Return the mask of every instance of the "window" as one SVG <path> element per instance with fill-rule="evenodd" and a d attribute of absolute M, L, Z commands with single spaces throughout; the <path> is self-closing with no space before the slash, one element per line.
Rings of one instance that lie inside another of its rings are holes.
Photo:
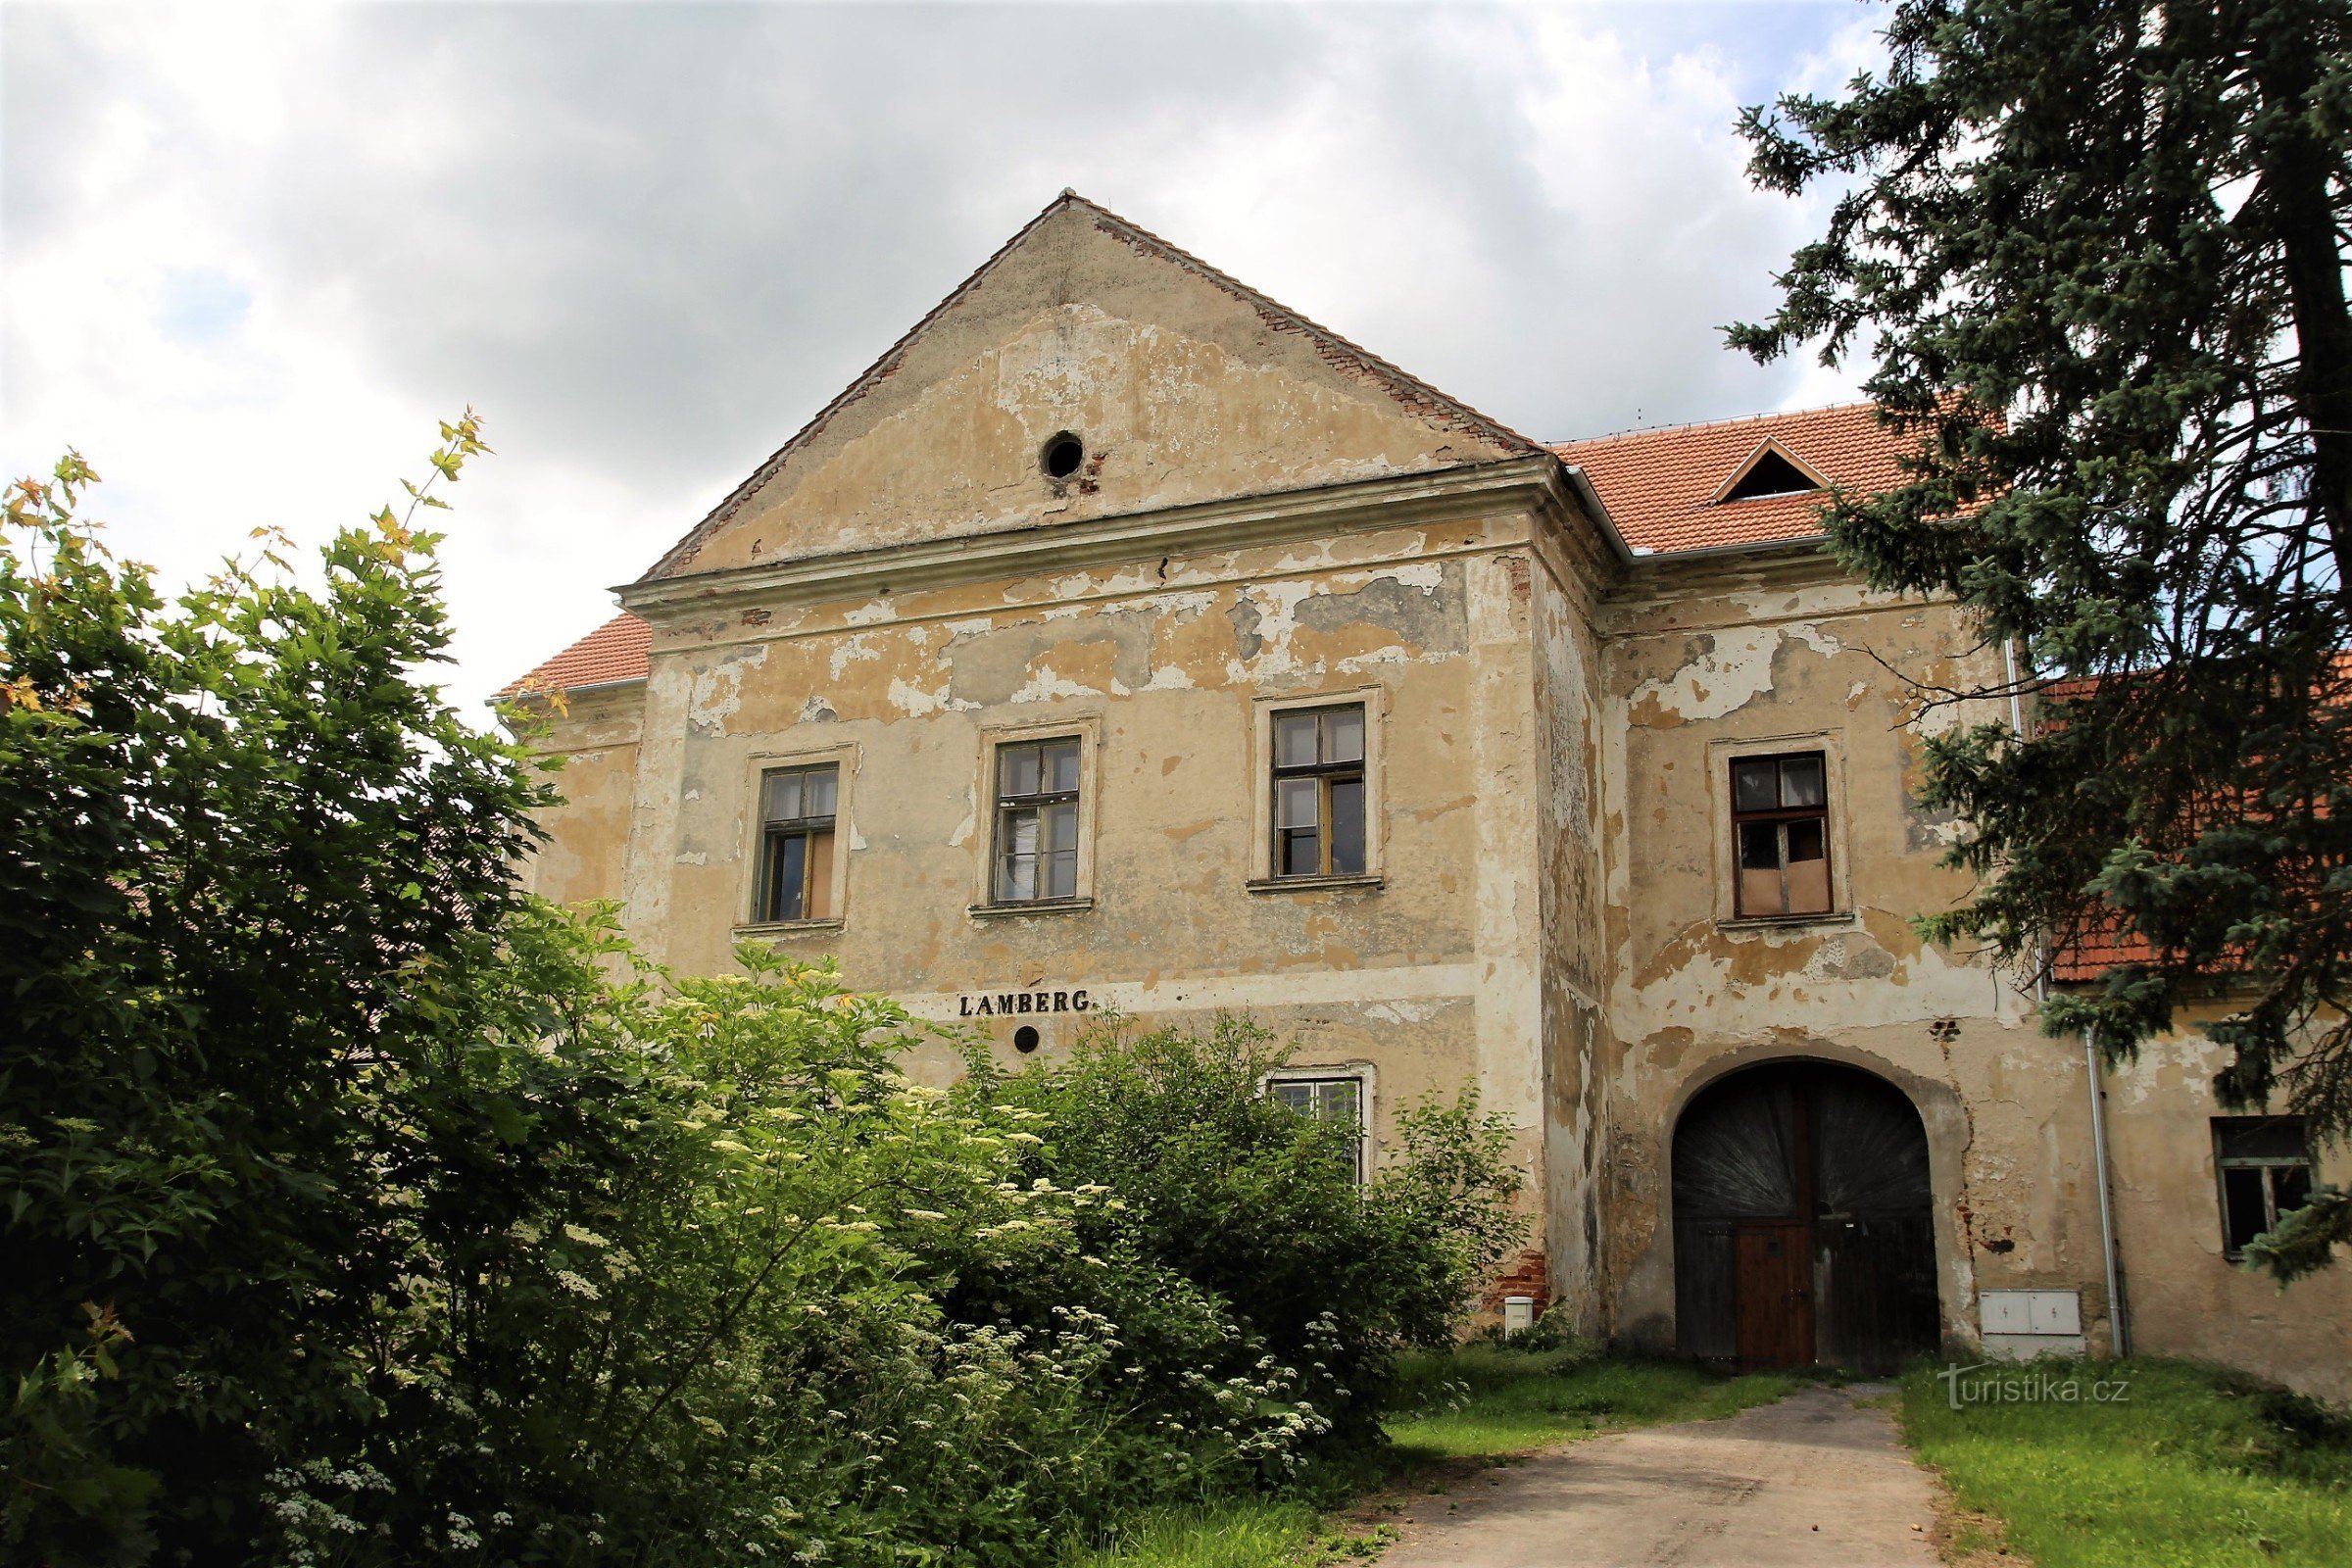
<path fill-rule="evenodd" d="M 1737 878 L 1735 912 L 1741 917 L 1825 913 L 1832 909 L 1825 756 L 1819 752 L 1786 756 L 1737 759 L 1730 762 Z"/>
<path fill-rule="evenodd" d="M 1272 719 L 1273 784 L 1273 872 L 1276 877 L 1361 876 L 1366 872 L 1365 708 L 1361 704 L 1276 712 Z"/>
<path fill-rule="evenodd" d="M 1723 503 L 1813 492 L 1822 488 L 1818 482 L 1778 451 L 1766 449 L 1720 497 Z"/>
<path fill-rule="evenodd" d="M 1269 1098 L 1311 1119 L 1342 1124 L 1350 1133 L 1349 1150 L 1356 1181 L 1365 1180 L 1364 1080 L 1358 1075 L 1328 1077 L 1285 1077 L 1270 1080 L 1265 1088 Z"/>
<path fill-rule="evenodd" d="M 2302 1118 L 2293 1116 L 2215 1117 L 2212 1122 L 2223 1212 L 2225 1256 L 2237 1259 L 2247 1243 L 2276 1226 L 2280 1216 L 2303 1205 L 2309 1196 L 2314 1174 Z"/>
<path fill-rule="evenodd" d="M 996 843 L 992 899 L 1001 905 L 1074 899 L 1078 888 L 1080 740 L 1074 736 L 1001 744 L 996 751 Z"/>
<path fill-rule="evenodd" d="M 754 916 L 757 921 L 775 922 L 832 918 L 834 914 L 835 821 L 838 796 L 839 766 L 835 763 L 767 770 L 761 776 L 762 837 Z"/>

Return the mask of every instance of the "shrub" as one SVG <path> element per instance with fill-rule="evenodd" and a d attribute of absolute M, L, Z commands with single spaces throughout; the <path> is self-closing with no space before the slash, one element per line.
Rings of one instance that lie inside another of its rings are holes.
<path fill-rule="evenodd" d="M 1451 1103 L 1429 1100 L 1400 1114 L 1398 1156 L 1360 1186 L 1345 1129 L 1303 1117 L 1262 1094 L 1264 1079 L 1291 1055 L 1268 1031 L 1229 1016 L 1204 1035 L 1102 1027 L 1083 1039 L 1066 1065 L 1039 1064 L 1005 1078 L 975 1057 L 965 1097 L 1006 1102 L 1038 1111 L 1052 1127 L 1052 1142 L 1030 1155 L 1030 1166 L 1070 1187 L 1102 1187 L 1124 1204 L 1075 1217 L 1082 1246 L 1159 1260 L 1227 1304 L 1281 1362 L 1306 1369 L 1306 1389 L 1346 1440 L 1370 1441 L 1398 1348 L 1449 1342 L 1471 1307 L 1473 1287 L 1520 1239 L 1524 1222 L 1513 1207 L 1521 1178 L 1508 1159 L 1510 1130 L 1503 1118 L 1481 1115 L 1473 1089 Z"/>
<path fill-rule="evenodd" d="M 447 646 L 431 536 L 387 514 L 328 545 L 316 588 L 238 567 L 167 609 L 140 568 L 111 562 L 74 515 L 88 470 L 75 460 L 11 495 L 0 566 L 0 981 L 17 1010 L 0 1054 L 0 1546 L 9 1562 L 506 1563 L 1028 1563 L 1058 1539 L 1098 1539 L 1120 1513 L 1283 1479 L 1333 1436 L 1365 1438 L 1396 1346 L 1445 1337 L 1513 1226 L 1502 1130 L 1468 1103 L 1410 1111 L 1402 1159 L 1359 1191 L 1332 1134 L 1257 1095 L 1280 1052 L 1246 1026 L 1093 1040 L 1069 1067 L 926 1089 L 900 1068 L 921 1033 L 895 1004 L 749 948 L 735 976 L 674 980 L 634 959 L 609 907 L 564 912 L 525 896 L 512 870 L 550 793 L 521 750 L 466 726 L 421 676 Z M 433 466 L 450 478 L 481 446 L 471 418 L 448 427 Z"/>

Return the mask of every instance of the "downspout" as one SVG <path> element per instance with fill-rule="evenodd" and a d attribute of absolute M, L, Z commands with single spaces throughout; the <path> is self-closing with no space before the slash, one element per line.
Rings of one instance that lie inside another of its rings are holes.
<path fill-rule="evenodd" d="M 2085 1027 L 2082 1033 L 2107 1300 L 2110 1322 L 2112 1354 L 2119 1357 L 2130 1355 L 2129 1318 L 2123 1291 L 2121 1262 L 2115 1234 L 2104 1108 L 2104 1073 L 2092 1029 Z M 2025 736 L 2015 639 L 2004 644 L 2013 735 Z M 2036 952 L 2035 992 L 2037 1006 L 2046 1005 L 2048 989 L 2046 950 Z"/>
<path fill-rule="evenodd" d="M 2130 1355 L 2129 1323 L 2122 1284 L 2122 1272 L 2115 1242 L 2104 1112 L 2103 1067 L 2097 1051 L 2094 1030 L 2086 1026 L 2082 1033 L 2090 1099 L 2092 1138 L 2101 1228 L 2105 1256 L 2105 1282 L 2109 1305 L 2112 1353 L 2119 1357 Z"/>

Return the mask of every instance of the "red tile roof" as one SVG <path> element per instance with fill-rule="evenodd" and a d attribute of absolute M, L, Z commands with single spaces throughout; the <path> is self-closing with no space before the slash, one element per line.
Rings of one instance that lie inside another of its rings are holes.
<path fill-rule="evenodd" d="M 2115 926 L 2083 930 L 2077 940 L 2052 952 L 2050 959 L 2050 979 L 2057 983 L 2079 983 L 2099 980 L 2116 964 L 2155 962 L 2156 955 L 2150 944 L 2135 934 L 2126 934 Z"/>
<path fill-rule="evenodd" d="M 1904 481 L 1898 459 L 1910 449 L 1910 439 L 1879 423 L 1875 404 L 1863 403 L 1808 411 L 1635 431 L 1553 445 L 1552 452 L 1583 469 L 1628 545 L 1640 554 L 1664 554 L 1801 538 L 1817 533 L 1822 495 L 1806 493 L 1723 503 L 1714 499 L 1767 441 L 1831 484 L 1869 492 L 1888 490 Z"/>
<path fill-rule="evenodd" d="M 575 689 L 641 680 L 649 673 L 650 624 L 625 612 L 591 632 L 496 694 L 502 699 L 553 689 Z"/>

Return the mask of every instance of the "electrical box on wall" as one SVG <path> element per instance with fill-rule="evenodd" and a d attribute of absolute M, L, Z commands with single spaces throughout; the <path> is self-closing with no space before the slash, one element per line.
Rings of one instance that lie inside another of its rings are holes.
<path fill-rule="evenodd" d="M 1991 1290 L 1979 1292 L 1980 1327 L 1984 1353 L 1997 1358 L 2025 1360 L 2043 1354 L 2081 1355 L 2086 1351 L 2079 1292 L 2055 1290 Z"/>

